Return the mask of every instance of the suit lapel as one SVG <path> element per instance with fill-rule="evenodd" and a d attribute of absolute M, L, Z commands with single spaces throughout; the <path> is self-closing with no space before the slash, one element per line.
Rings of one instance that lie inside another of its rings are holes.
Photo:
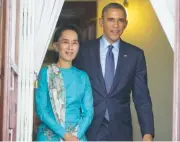
<path fill-rule="evenodd" d="M 94 55 L 95 53 L 95 57 L 94 64 L 96 64 L 95 69 L 96 67 L 97 72 L 96 77 L 97 77 L 97 81 L 100 83 L 100 87 L 101 86 L 104 93 L 102 94 L 106 95 L 107 93 L 105 85 L 104 78 L 102 73 L 102 69 L 100 61 L 100 39 L 99 37 L 96 41 L 96 43 L 94 47 L 92 48 L 94 48 L 93 53 Z M 101 88 L 96 88 L 99 89 Z"/>
<path fill-rule="evenodd" d="M 115 90 L 118 85 L 120 85 L 121 82 L 119 81 L 122 79 L 120 79 L 123 75 L 124 74 L 124 70 L 123 70 L 124 68 L 127 64 L 126 60 L 128 56 L 126 49 L 126 45 L 121 39 L 120 44 L 119 52 L 118 59 L 118 60 L 115 74 L 112 86 L 110 91 L 109 94 L 112 94 L 114 90 Z"/>

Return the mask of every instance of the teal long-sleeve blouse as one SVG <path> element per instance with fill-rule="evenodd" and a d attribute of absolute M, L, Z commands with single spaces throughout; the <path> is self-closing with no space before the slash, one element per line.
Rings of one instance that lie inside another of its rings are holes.
<path fill-rule="evenodd" d="M 35 92 L 35 98 L 36 112 L 41 122 L 40 127 L 39 125 L 37 136 L 37 140 L 56 140 L 63 139 L 66 132 L 67 133 L 68 131 L 67 126 L 72 126 L 72 127 L 78 124 L 79 124 L 77 136 L 80 140 L 86 140 L 85 135 L 85 133 L 91 122 L 93 118 L 93 102 L 92 91 L 88 75 L 83 71 L 80 70 L 73 66 L 67 69 L 61 68 L 59 68 L 62 73 L 62 75 L 64 82 L 66 93 L 66 101 L 65 122 L 65 128 L 59 123 L 56 121 L 52 108 L 49 96 L 48 84 L 47 79 L 47 68 L 42 68 L 39 74 L 38 83 L 38 87 Z M 51 133 L 46 133 L 45 129 L 47 129 L 51 130 Z"/>

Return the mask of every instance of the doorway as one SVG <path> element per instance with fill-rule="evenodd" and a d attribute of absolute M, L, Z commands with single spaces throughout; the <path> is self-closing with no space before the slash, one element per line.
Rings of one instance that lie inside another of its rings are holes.
<path fill-rule="evenodd" d="M 96 1 L 67 1 L 65 0 L 62 10 L 57 23 L 56 26 L 57 27 L 67 24 L 74 24 L 78 26 L 80 30 L 82 38 L 82 41 L 94 39 L 96 38 L 96 26 L 97 8 Z M 43 67 L 53 63 L 57 61 L 58 57 L 57 58 L 57 54 L 52 47 L 51 42 L 46 53 L 42 66 Z M 35 109 L 35 105 L 34 107 L 33 128 L 33 140 L 37 139 L 36 138 L 37 128 L 40 122 L 36 116 Z"/>

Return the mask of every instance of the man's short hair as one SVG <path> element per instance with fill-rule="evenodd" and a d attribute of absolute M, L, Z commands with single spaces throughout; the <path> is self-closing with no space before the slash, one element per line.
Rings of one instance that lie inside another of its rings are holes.
<path fill-rule="evenodd" d="M 123 11 L 125 16 L 125 18 L 127 18 L 127 14 L 125 9 L 121 4 L 117 3 L 110 3 L 108 4 L 103 8 L 102 13 L 102 17 L 104 17 L 104 13 L 108 11 L 110 8 L 119 9 Z"/>

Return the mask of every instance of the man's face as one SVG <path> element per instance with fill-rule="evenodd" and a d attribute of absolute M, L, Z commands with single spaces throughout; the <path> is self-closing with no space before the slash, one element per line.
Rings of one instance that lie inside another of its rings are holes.
<path fill-rule="evenodd" d="M 99 22 L 100 22 L 100 25 L 103 29 L 104 35 L 107 40 L 111 43 L 113 43 L 117 41 L 118 39 L 119 41 L 119 39 L 127 25 L 127 21 L 125 16 L 125 12 L 124 14 L 123 10 L 114 8 L 110 8 L 109 10 L 104 13 L 103 17 L 101 18 Z"/>

